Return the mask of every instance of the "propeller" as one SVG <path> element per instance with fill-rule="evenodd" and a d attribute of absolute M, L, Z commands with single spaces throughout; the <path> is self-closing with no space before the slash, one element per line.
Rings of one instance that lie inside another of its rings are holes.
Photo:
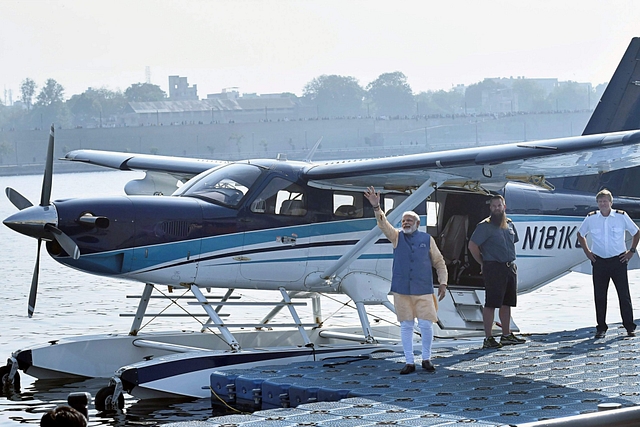
<path fill-rule="evenodd" d="M 5 190 L 6 195 L 13 205 L 17 207 L 20 210 L 33 206 L 33 205 L 30 201 L 15 190 L 9 187 L 8 186 Z"/>
<path fill-rule="evenodd" d="M 58 228 L 51 224 L 45 224 L 45 230 L 50 231 L 54 236 L 54 237 L 67 254 L 68 254 L 74 259 L 78 259 L 80 256 L 80 252 L 78 247 L 73 240 Z"/>
<path fill-rule="evenodd" d="M 4 224 L 21 233 L 38 239 L 37 256 L 29 295 L 28 308 L 28 315 L 32 318 L 35 308 L 39 275 L 41 244 L 43 239 L 49 240 L 53 238 L 57 241 L 65 252 L 75 259 L 80 258 L 80 250 L 72 239 L 57 227 L 57 214 L 50 201 L 52 185 L 54 142 L 54 126 L 52 124 L 50 132 L 40 201 L 40 205 L 36 207 L 26 198 L 17 191 L 11 188 L 6 188 L 5 192 L 12 204 L 22 211 L 5 220 Z"/>
<path fill-rule="evenodd" d="M 39 273 L 40 253 L 41 249 L 41 245 L 42 239 L 38 239 L 37 251 L 37 255 L 30 290 L 28 304 L 28 317 L 31 318 L 35 310 Z"/>

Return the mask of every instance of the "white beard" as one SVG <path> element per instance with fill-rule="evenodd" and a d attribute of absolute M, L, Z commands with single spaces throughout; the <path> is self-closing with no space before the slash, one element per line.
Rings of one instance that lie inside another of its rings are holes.
<path fill-rule="evenodd" d="M 417 230 L 418 226 L 415 224 L 408 228 L 402 228 L 402 231 L 406 234 L 411 234 L 415 232 Z"/>

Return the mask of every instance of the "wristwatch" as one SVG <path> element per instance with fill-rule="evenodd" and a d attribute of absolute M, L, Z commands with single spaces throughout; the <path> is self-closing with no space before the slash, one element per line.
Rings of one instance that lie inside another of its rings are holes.
<path fill-rule="evenodd" d="M 630 252 L 635 253 L 636 253 L 636 248 L 633 248 L 633 247 L 629 249 Z"/>

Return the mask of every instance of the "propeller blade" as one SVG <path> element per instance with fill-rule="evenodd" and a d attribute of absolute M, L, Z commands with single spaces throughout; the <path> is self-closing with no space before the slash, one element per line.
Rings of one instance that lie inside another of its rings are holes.
<path fill-rule="evenodd" d="M 52 123 L 50 130 L 46 161 L 41 196 L 40 206 L 46 206 L 50 205 L 50 200 L 52 184 L 53 163 L 54 145 L 54 126 Z"/>
<path fill-rule="evenodd" d="M 29 297 L 28 306 L 28 317 L 31 318 L 35 310 L 38 283 L 39 269 L 40 254 L 41 244 L 42 239 L 38 239 L 38 245 L 36 261 L 31 286 Z"/>
<path fill-rule="evenodd" d="M 80 251 L 78 247 L 72 239 L 67 235 L 59 229 L 51 224 L 47 224 L 45 227 L 48 231 L 52 232 L 56 240 L 64 250 L 68 254 L 74 259 L 78 259 L 80 256 Z"/>
<path fill-rule="evenodd" d="M 23 196 L 17 191 L 9 187 L 5 188 L 5 192 L 8 198 L 12 203 L 15 206 L 20 210 L 33 206 L 31 202 Z"/>

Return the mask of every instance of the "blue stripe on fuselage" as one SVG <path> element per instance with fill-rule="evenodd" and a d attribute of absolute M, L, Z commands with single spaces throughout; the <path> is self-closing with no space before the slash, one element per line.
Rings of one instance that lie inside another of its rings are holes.
<path fill-rule="evenodd" d="M 183 257 L 177 259 L 174 254 L 184 252 L 195 240 L 137 247 L 133 249 L 118 250 L 84 255 L 77 261 L 68 258 L 62 258 L 58 260 L 70 266 L 83 269 L 83 259 L 90 262 L 122 253 L 125 258 L 132 258 L 133 250 L 148 250 L 154 263 L 141 265 L 132 260 L 131 271 L 137 273 L 171 267 L 199 261 L 205 259 L 226 258 L 239 255 L 250 255 L 263 251 L 273 251 L 284 257 L 276 259 L 255 261 L 260 263 L 275 262 L 287 262 L 337 260 L 340 256 L 295 257 L 287 258 L 285 254 L 292 250 L 298 250 L 305 247 L 321 247 L 347 245 L 352 245 L 354 241 L 344 241 L 355 238 L 351 233 L 367 232 L 377 225 L 374 218 L 365 218 L 361 219 L 319 223 L 245 232 L 202 238 L 200 254 L 192 254 L 189 260 Z M 246 251 L 245 247 L 274 242 L 278 236 L 290 236 L 295 233 L 299 239 L 311 238 L 321 236 L 333 236 L 335 239 L 314 242 L 307 245 L 285 246 L 274 248 L 263 248 L 257 247 L 253 250 Z M 575 222 L 582 221 L 583 217 L 554 215 L 537 215 L 515 214 L 508 216 L 516 222 Z M 363 254 L 358 259 L 388 259 L 393 256 L 389 254 Z M 219 265 L 230 265 L 236 262 L 223 261 Z M 522 257 L 545 257 L 534 255 L 518 255 Z"/>

